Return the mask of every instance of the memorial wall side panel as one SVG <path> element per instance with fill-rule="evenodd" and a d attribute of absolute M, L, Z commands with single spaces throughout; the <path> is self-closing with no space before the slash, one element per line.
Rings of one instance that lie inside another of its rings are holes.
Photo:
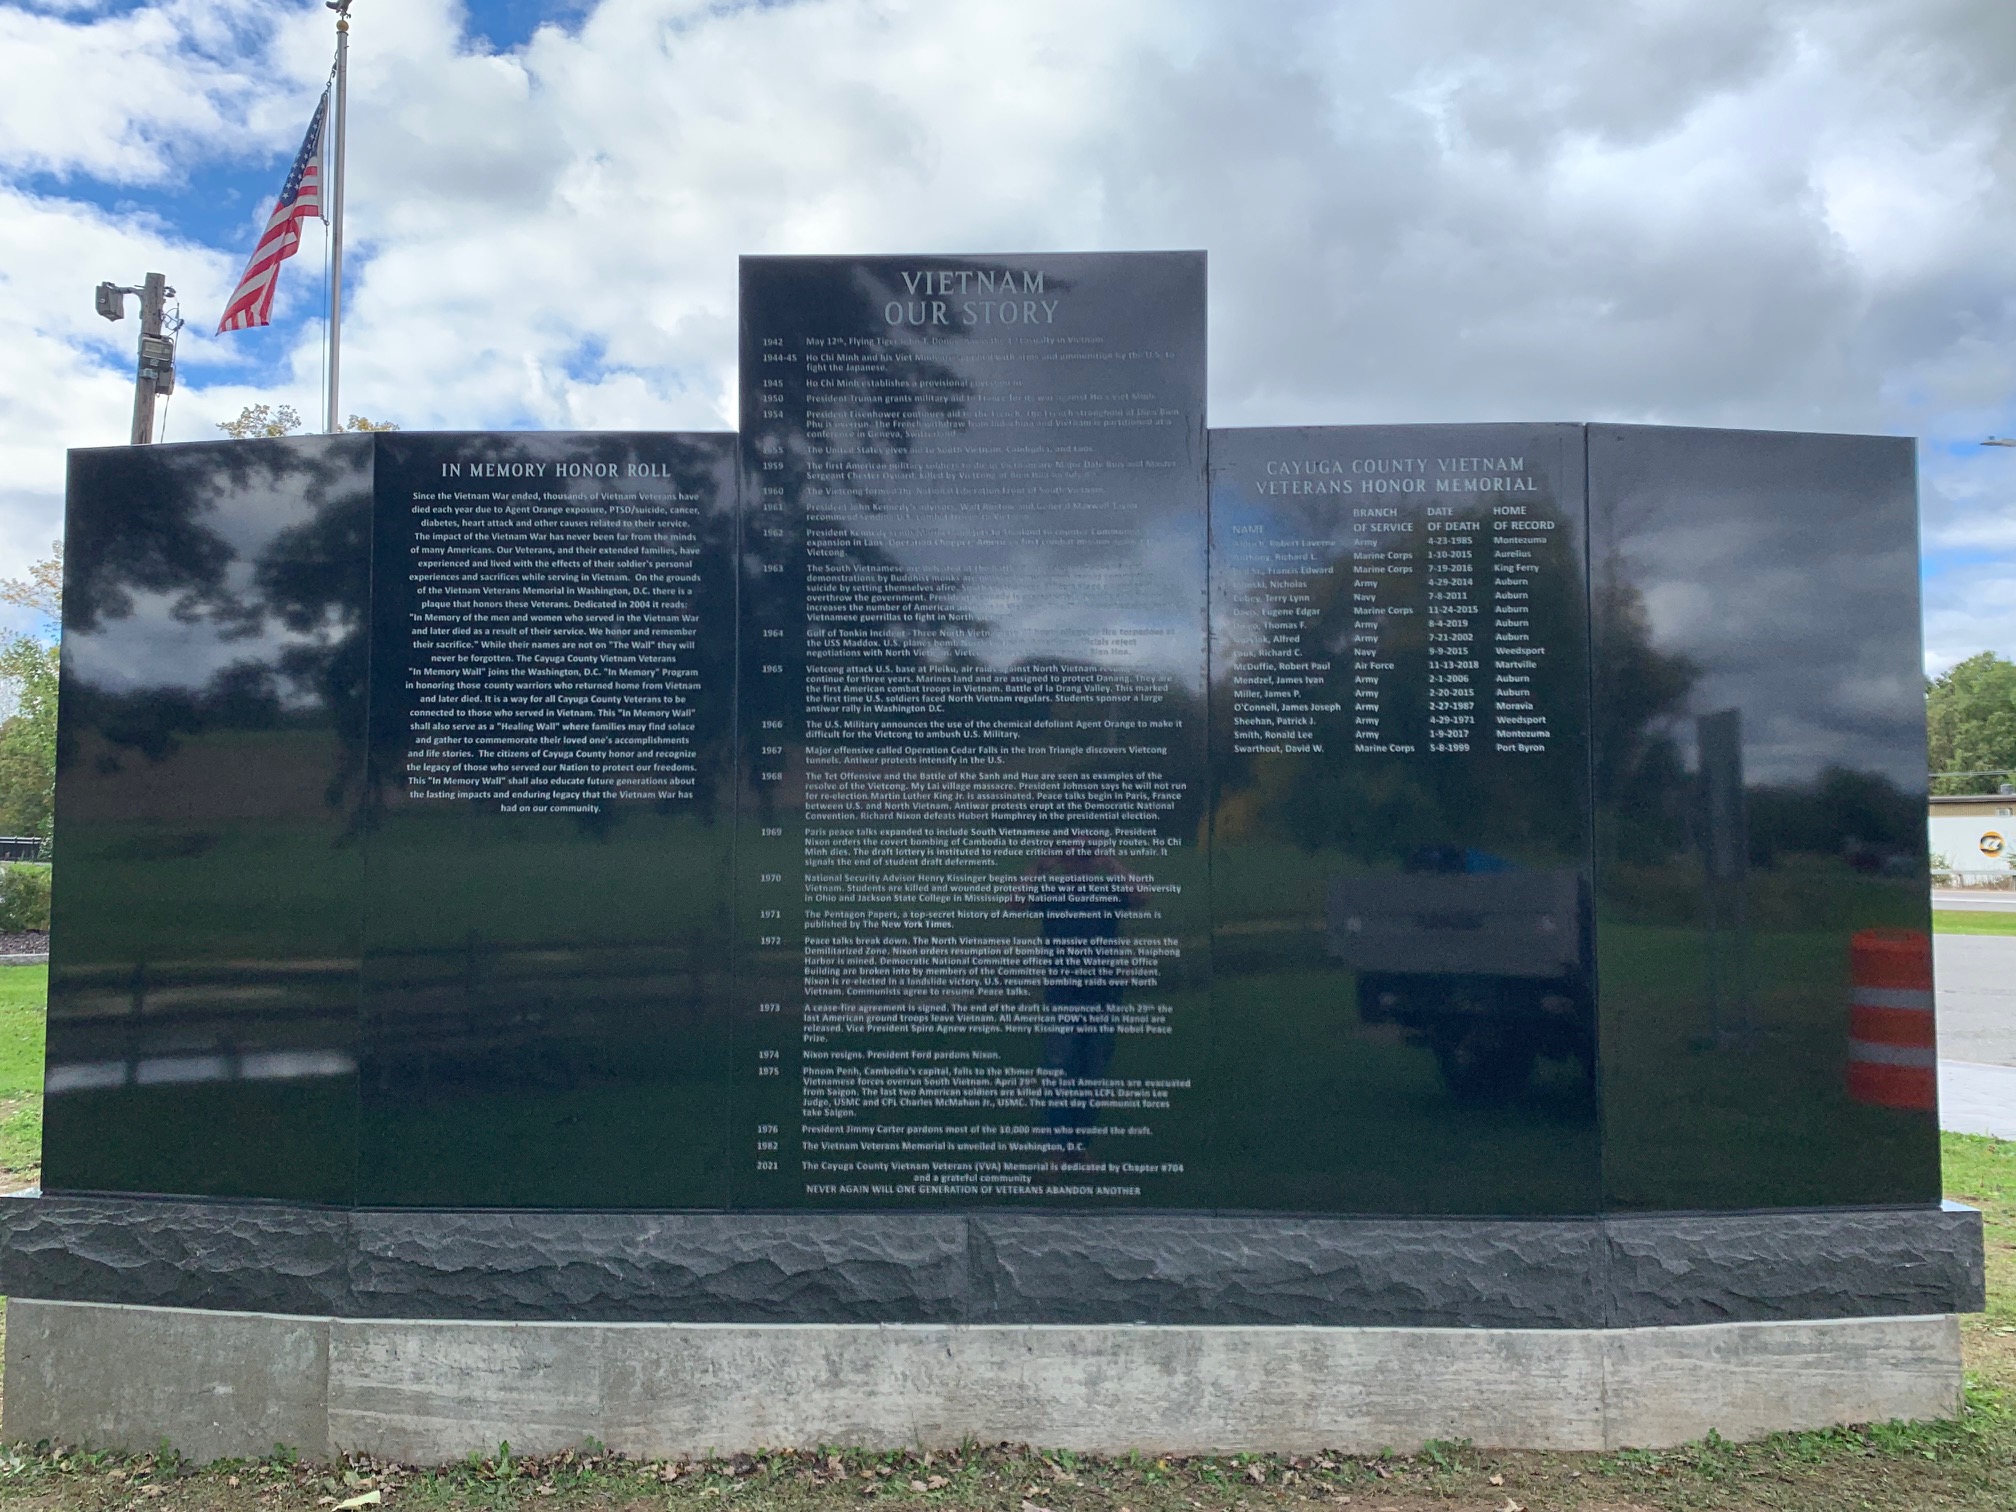
<path fill-rule="evenodd" d="M 1198 253 L 988 258 L 744 259 L 743 274 L 742 809 L 738 850 L 741 996 L 732 1163 L 735 1202 L 751 1206 L 1195 1205 L 1207 1132 L 1205 753 L 1204 259 Z"/>
<path fill-rule="evenodd" d="M 1324 1212 L 1548 1214 L 1593 1211 L 1599 1195 L 1591 970 L 1583 457 L 1579 427 L 1490 425 L 1218 430 L 1211 437 L 1214 1100 L 1217 1132 L 1216 1205 Z"/>
<path fill-rule="evenodd" d="M 1855 935 L 1879 929 L 1878 950 L 1925 958 L 1929 920 L 1925 833 L 1926 751 L 1912 442 L 1885 438 L 1598 426 L 1589 429 L 1598 839 L 1597 900 L 1607 1202 L 1619 1208 L 1725 1208 L 1937 1201 L 1939 1189 L 1930 1038 L 1909 1032 L 1931 997 L 1893 979 L 1865 981 L 1886 997 L 1862 1055 L 1916 1074 L 1879 1076 L 1888 1104 L 1850 1095 Z"/>
<path fill-rule="evenodd" d="M 539 434 L 399 435 L 381 441 L 365 956 L 362 1202 L 386 1204 L 693 1208 L 724 1203 L 732 810 L 734 446 L 728 435 Z"/>
<path fill-rule="evenodd" d="M 72 452 L 69 485 L 57 803 L 62 861 L 55 889 L 43 1159 L 49 1191 L 118 1191 L 343 1203 L 351 1199 L 356 1133 L 356 1046 L 372 461 L 369 438 L 304 438 Z"/>

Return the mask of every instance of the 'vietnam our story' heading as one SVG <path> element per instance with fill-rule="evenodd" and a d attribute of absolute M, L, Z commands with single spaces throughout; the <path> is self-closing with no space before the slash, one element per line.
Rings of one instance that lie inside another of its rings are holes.
<path fill-rule="evenodd" d="M 1061 300 L 1045 297 L 1045 275 L 1041 270 L 968 269 L 901 270 L 906 298 L 886 301 L 881 314 L 889 326 L 976 326 L 1054 324 Z"/>

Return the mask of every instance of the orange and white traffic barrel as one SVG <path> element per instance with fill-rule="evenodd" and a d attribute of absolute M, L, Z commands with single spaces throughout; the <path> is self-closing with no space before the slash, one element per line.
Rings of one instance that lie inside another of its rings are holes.
<path fill-rule="evenodd" d="M 1937 1087 L 1935 1020 L 1930 936 L 1923 932 L 1889 929 L 1860 930 L 1851 939 L 1852 990 L 1847 1091 L 1852 1100 L 1899 1109 L 1936 1111 Z"/>

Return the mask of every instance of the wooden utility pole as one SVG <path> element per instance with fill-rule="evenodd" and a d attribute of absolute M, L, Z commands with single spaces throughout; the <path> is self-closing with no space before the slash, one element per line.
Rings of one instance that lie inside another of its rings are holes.
<path fill-rule="evenodd" d="M 174 392 L 174 345 L 163 334 L 164 306 L 169 292 L 163 274 L 150 272 L 146 275 L 141 292 L 141 325 L 131 443 L 136 445 L 151 444 L 154 438 L 156 398 Z"/>
<path fill-rule="evenodd" d="M 140 288 L 100 283 L 95 292 L 97 313 L 109 321 L 123 320 L 125 295 L 138 294 L 141 300 L 141 329 L 137 356 L 135 398 L 130 440 L 135 445 L 151 444 L 154 438 L 156 399 L 172 394 L 175 384 L 175 346 L 173 330 L 164 330 L 167 300 L 177 292 L 166 285 L 164 274 L 149 272 Z"/>

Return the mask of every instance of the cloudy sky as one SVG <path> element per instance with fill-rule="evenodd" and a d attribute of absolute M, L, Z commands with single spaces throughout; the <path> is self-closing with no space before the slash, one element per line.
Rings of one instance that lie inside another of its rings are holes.
<path fill-rule="evenodd" d="M 355 0 L 344 407 L 409 427 L 731 427 L 737 253 L 1207 248 L 1211 261 L 1211 417 L 1217 425 L 1587 418 L 1910 434 L 1921 437 L 1928 661 L 1935 669 L 1985 647 L 2016 656 L 2016 451 L 1977 444 L 2016 431 L 2016 7 L 2007 0 L 661 0 Z M 0 0 L 0 573 L 18 572 L 59 529 L 63 448 L 125 439 L 135 326 L 94 316 L 91 285 L 166 272 L 188 321 L 167 440 L 214 439 L 213 424 L 262 399 L 319 415 L 321 256 L 315 233 L 286 272 L 271 329 L 211 335 L 330 66 L 331 18 L 316 0 Z"/>

